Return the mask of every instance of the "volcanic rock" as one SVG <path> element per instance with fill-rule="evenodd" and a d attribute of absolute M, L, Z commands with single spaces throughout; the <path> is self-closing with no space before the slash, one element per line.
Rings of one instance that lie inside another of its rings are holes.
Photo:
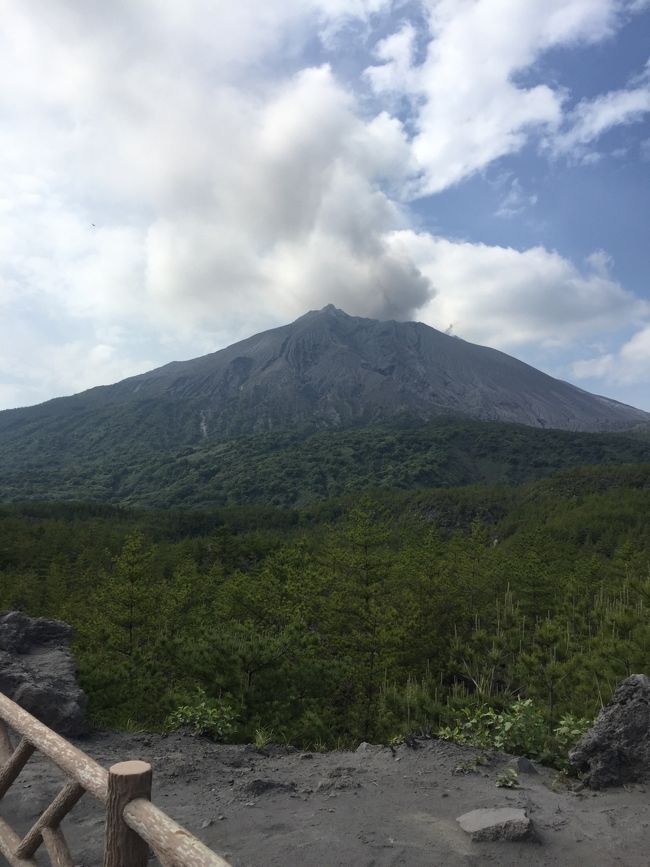
<path fill-rule="evenodd" d="M 618 786 L 628 782 L 641 782 L 650 780 L 650 678 L 642 674 L 635 674 L 623 681 L 617 688 L 609 703 L 602 709 L 594 725 L 583 737 L 569 754 L 570 764 L 580 773 L 591 788 L 598 789 L 610 786 Z"/>
<path fill-rule="evenodd" d="M 39 720 L 60 734 L 70 737 L 80 735 L 84 729 L 84 718 L 87 701 L 85 694 L 76 683 L 76 668 L 69 649 L 72 631 L 69 625 L 61 621 L 29 617 L 19 612 L 11 612 L 0 616 L 0 690 Z"/>

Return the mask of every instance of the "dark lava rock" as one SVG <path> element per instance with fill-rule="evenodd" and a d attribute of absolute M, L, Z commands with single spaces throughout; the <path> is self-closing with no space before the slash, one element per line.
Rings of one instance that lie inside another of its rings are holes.
<path fill-rule="evenodd" d="M 11 612 L 0 616 L 0 690 L 42 722 L 64 736 L 73 737 L 82 734 L 84 730 L 84 718 L 87 700 L 85 695 L 76 683 L 76 668 L 69 650 L 69 645 L 72 635 L 71 627 L 62 621 L 31 618 L 19 612 Z"/>
<path fill-rule="evenodd" d="M 538 771 L 532 762 L 526 757 L 518 757 L 516 764 L 516 769 L 518 773 L 533 775 L 537 775 Z"/>
<path fill-rule="evenodd" d="M 0 615 L 0 650 L 15 654 L 29 654 L 35 646 L 42 648 L 68 646 L 72 638 L 72 629 L 69 625 L 62 621 L 39 618 L 31 618 L 20 612 L 15 611 Z"/>
<path fill-rule="evenodd" d="M 577 771 L 582 773 L 587 784 L 593 789 L 615 786 L 628 782 L 650 781 L 650 679 L 646 675 L 638 674 L 629 677 L 618 686 L 610 701 L 600 713 L 593 727 L 583 737 L 569 754 L 569 762 Z"/>

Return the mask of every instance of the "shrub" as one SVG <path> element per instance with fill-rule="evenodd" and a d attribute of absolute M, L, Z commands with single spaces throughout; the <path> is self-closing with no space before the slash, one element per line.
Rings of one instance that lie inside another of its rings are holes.
<path fill-rule="evenodd" d="M 568 751 L 586 731 L 591 724 L 590 720 L 569 714 L 562 717 L 558 725 L 549 734 L 542 711 L 529 699 L 515 701 L 507 710 L 496 710 L 486 705 L 473 709 L 465 707 L 458 714 L 454 724 L 440 728 L 437 737 L 458 743 L 508 752 L 517 755 L 524 755 L 561 769 L 566 769 Z"/>
<path fill-rule="evenodd" d="M 441 728 L 438 733 L 439 737 L 459 743 L 500 750 L 516 754 L 526 754 L 538 758 L 543 751 L 546 739 L 546 733 L 543 715 L 530 699 L 516 701 L 507 710 L 499 711 L 484 705 L 476 709 L 463 708 L 455 725 Z"/>
<path fill-rule="evenodd" d="M 567 753 L 587 731 L 591 726 L 593 721 L 585 718 L 578 717 L 573 714 L 566 714 L 560 718 L 558 726 L 553 730 L 556 747 L 560 750 Z"/>
<path fill-rule="evenodd" d="M 184 727 L 189 727 L 195 734 L 206 735 L 216 741 L 223 741 L 235 731 L 235 713 L 232 707 L 222 700 L 209 699 L 203 689 L 198 688 L 195 701 L 191 704 L 182 705 L 168 715 L 165 725 L 168 730 L 177 730 Z"/>
<path fill-rule="evenodd" d="M 501 788 L 519 788 L 518 773 L 514 768 L 506 768 L 497 775 L 495 785 Z"/>

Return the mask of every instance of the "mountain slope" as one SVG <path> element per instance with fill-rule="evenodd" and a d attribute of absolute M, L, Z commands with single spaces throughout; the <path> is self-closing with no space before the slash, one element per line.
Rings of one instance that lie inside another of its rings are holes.
<path fill-rule="evenodd" d="M 619 430 L 650 419 L 648 414 L 606 398 L 596 396 L 548 376 L 503 353 L 446 335 L 422 323 L 373 320 L 350 316 L 330 305 L 321 310 L 308 313 L 290 325 L 267 331 L 203 358 L 169 365 L 112 387 L 111 399 L 165 397 L 198 402 L 203 406 L 198 428 L 219 436 L 286 428 L 306 424 L 323 427 L 373 422 L 403 415 L 422 420 L 449 415 L 572 430 Z"/>
<path fill-rule="evenodd" d="M 238 502 L 299 503 L 370 487 L 413 488 L 418 486 L 521 481 L 545 475 L 557 468 L 597 463 L 650 461 L 649 439 L 618 432 L 649 420 L 647 413 L 588 393 L 550 377 L 502 353 L 461 341 L 418 323 L 381 322 L 350 316 L 330 306 L 304 316 L 293 323 L 255 336 L 213 354 L 187 362 L 177 362 L 124 381 L 32 407 L 0 412 L 0 500 L 41 499 L 89 499 L 145 505 L 213 505 Z"/>
<path fill-rule="evenodd" d="M 419 322 L 384 322 L 350 316 L 330 305 L 321 310 L 308 313 L 291 324 L 264 332 L 208 356 L 166 366 L 111 387 L 102 402 L 163 397 L 193 403 L 198 407 L 197 432 L 220 437 L 306 425 L 325 427 L 374 422 L 403 415 L 424 420 L 447 415 L 459 415 L 480 420 L 507 421 L 533 426 L 578 430 L 622 429 L 650 418 L 647 414 L 606 398 L 595 396 L 548 376 L 503 353 L 453 338 Z"/>
<path fill-rule="evenodd" d="M 418 322 L 385 322 L 350 316 L 332 306 L 308 313 L 289 325 L 267 331 L 209 355 L 186 362 L 175 362 L 139 376 L 34 407 L 0 413 L 0 444 L 15 435 L 68 432 L 71 437 L 89 420 L 114 426 L 124 414 L 122 435 L 128 440 L 145 434 L 149 444 L 165 447 L 211 438 L 224 439 L 243 434 L 308 427 L 314 429 L 374 423 L 402 417 L 424 421 L 445 416 L 518 423 L 536 427 L 592 431 L 621 430 L 650 420 L 649 414 L 606 398 L 593 395 L 547 375 L 505 354 L 452 337 Z"/>
<path fill-rule="evenodd" d="M 589 465 L 650 464 L 650 440 L 621 433 L 590 433 L 540 429 L 501 423 L 442 420 L 414 425 L 373 426 L 321 431 L 309 435 L 301 430 L 241 437 L 226 441 L 205 440 L 197 445 L 165 450 L 127 449 L 107 434 L 104 443 L 89 436 L 84 449 L 81 441 L 67 449 L 47 447 L 10 459 L 0 452 L 0 489 L 2 501 L 39 500 L 92 500 L 144 507 L 208 507 L 242 504 L 298 506 L 367 489 L 403 490 L 485 483 L 509 484 L 541 478 L 559 469 Z"/>

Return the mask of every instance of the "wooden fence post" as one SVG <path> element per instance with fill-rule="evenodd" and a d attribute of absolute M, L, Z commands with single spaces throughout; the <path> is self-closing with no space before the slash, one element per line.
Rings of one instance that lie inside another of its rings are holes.
<path fill-rule="evenodd" d="M 109 770 L 106 809 L 105 849 L 103 867 L 147 867 L 149 852 L 149 845 L 124 822 L 123 811 L 126 804 L 137 798 L 144 798 L 150 801 L 152 776 L 151 765 L 141 761 L 128 761 L 113 765 Z"/>

